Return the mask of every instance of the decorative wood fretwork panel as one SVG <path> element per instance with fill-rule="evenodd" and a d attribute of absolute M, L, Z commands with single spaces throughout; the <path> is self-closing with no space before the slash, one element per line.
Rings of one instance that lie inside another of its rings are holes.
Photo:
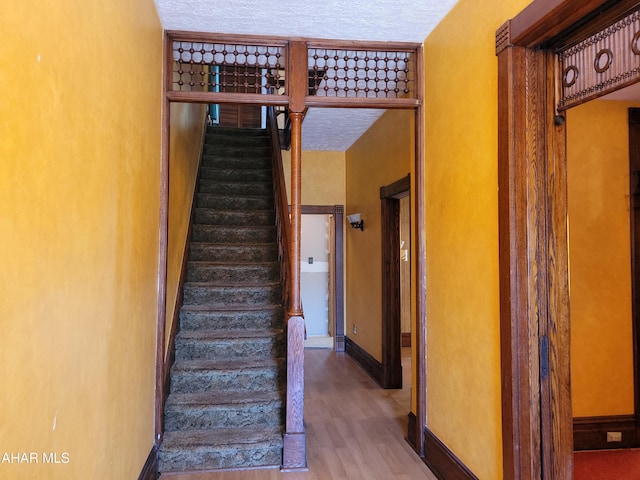
<path fill-rule="evenodd" d="M 284 71 L 286 67 L 286 47 L 282 45 L 245 44 L 238 42 L 232 44 L 174 40 L 172 49 L 173 79 L 169 90 L 176 91 L 199 91 L 262 94 L 285 94 Z"/>
<path fill-rule="evenodd" d="M 312 95 L 323 97 L 367 98 L 416 98 L 416 60 L 415 49 L 386 51 L 380 50 L 371 50 L 328 48 L 320 46 L 310 45 L 308 49 L 309 73 L 309 84 L 313 91 Z"/>
<path fill-rule="evenodd" d="M 589 100 L 611 92 L 640 80 L 640 11 L 637 10 L 579 43 L 558 52 L 561 97 L 557 109 L 561 111 Z"/>

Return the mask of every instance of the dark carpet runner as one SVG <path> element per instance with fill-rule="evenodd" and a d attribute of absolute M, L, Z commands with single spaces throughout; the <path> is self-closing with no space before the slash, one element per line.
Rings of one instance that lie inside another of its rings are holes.
<path fill-rule="evenodd" d="M 209 127 L 204 146 L 180 322 L 180 330 L 175 343 L 176 360 L 171 370 L 170 393 L 166 406 L 164 439 L 159 452 L 160 472 L 192 471 L 281 465 L 285 375 L 283 319 L 272 182 L 270 139 L 263 130 Z"/>

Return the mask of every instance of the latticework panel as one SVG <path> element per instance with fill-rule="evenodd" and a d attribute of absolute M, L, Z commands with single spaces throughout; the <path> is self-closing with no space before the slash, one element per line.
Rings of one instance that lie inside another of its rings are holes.
<path fill-rule="evenodd" d="M 640 79 L 640 10 L 631 14 L 573 46 L 558 52 L 558 58 L 562 74 L 561 83 L 562 88 L 558 108 L 562 110 L 615 90 Z"/>
<path fill-rule="evenodd" d="M 171 85 L 171 91 L 199 91 L 253 94 L 269 94 L 286 95 L 284 76 L 286 68 L 286 47 L 282 45 L 262 45 L 210 43 L 190 41 L 173 41 L 173 79 Z"/>
<path fill-rule="evenodd" d="M 310 95 L 322 97 L 371 98 L 385 99 L 398 98 L 416 98 L 416 68 L 415 51 L 391 51 L 332 49 L 315 47 L 309 47 L 308 52 L 309 83 Z"/>

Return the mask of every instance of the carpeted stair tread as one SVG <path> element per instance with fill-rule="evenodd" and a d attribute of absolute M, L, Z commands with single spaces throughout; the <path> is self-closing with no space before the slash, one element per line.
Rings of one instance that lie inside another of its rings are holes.
<path fill-rule="evenodd" d="M 221 429 L 178 431 L 165 432 L 164 441 L 166 446 L 189 446 L 197 448 L 202 447 L 232 444 L 252 444 L 272 439 L 276 436 L 282 436 L 281 428 L 263 428 L 249 429 L 250 431 L 231 429 Z"/>
<path fill-rule="evenodd" d="M 173 369 L 176 371 L 233 371 L 238 370 L 242 371 L 255 370 L 270 368 L 278 368 L 283 366 L 285 359 L 281 357 L 277 358 L 251 358 L 237 359 L 215 360 L 176 360 Z"/>
<path fill-rule="evenodd" d="M 199 207 L 195 209 L 195 223 L 202 225 L 239 226 L 270 226 L 274 225 L 275 211 L 266 209 L 262 210 L 220 210 L 211 208 Z"/>
<path fill-rule="evenodd" d="M 198 193 L 207 193 L 222 194 L 240 196 L 247 195 L 251 196 L 258 195 L 269 195 L 273 190 L 273 185 L 269 182 L 221 182 L 213 180 L 202 179 L 199 183 Z"/>
<path fill-rule="evenodd" d="M 166 432 L 160 450 L 159 471 L 164 472 L 181 472 L 219 469 L 238 468 L 243 466 L 258 467 L 277 466 L 281 465 L 282 447 L 282 436 L 281 429 L 274 427 L 263 427 L 265 428 L 193 430 Z"/>
<path fill-rule="evenodd" d="M 165 427 L 168 431 L 178 431 L 195 429 L 261 427 L 280 427 L 283 421 L 285 391 L 255 392 L 248 396 L 246 391 L 226 391 L 222 393 L 218 392 L 176 394 L 170 395 L 165 405 L 166 418 Z"/>
<path fill-rule="evenodd" d="M 212 193 L 197 193 L 197 208 L 221 208 L 227 210 L 240 210 L 240 211 L 257 209 L 262 210 L 273 210 L 273 200 L 272 195 L 246 195 L 238 196 L 220 195 Z"/>
<path fill-rule="evenodd" d="M 239 263 L 235 264 L 230 262 L 226 263 L 216 262 L 189 262 L 187 272 L 187 282 L 201 282 L 205 281 L 214 282 L 236 282 L 245 284 L 248 282 L 265 282 L 277 280 L 279 277 L 279 263 L 273 262 Z"/>
<path fill-rule="evenodd" d="M 269 305 L 267 306 L 246 304 L 248 305 L 235 305 L 231 307 L 225 304 L 192 304 L 190 305 L 183 305 L 182 309 L 186 312 L 192 311 L 193 312 L 244 312 L 263 311 L 267 309 L 275 311 L 282 310 L 282 305 Z"/>
<path fill-rule="evenodd" d="M 242 390 L 229 390 L 222 392 L 206 392 L 175 394 L 170 395 L 166 403 L 166 407 L 172 407 L 178 405 L 186 405 L 196 407 L 213 405 L 217 406 L 230 405 L 242 406 L 243 405 L 251 405 L 275 402 L 283 403 L 285 396 L 285 391 L 254 392 L 251 396 L 247 396 L 247 392 Z"/>
<path fill-rule="evenodd" d="M 180 332 L 176 338 L 175 349 L 176 360 L 209 360 L 258 358 L 265 359 L 285 355 L 285 345 L 284 330 L 249 329 L 245 330 L 220 329 L 198 330 L 185 330 Z"/>
<path fill-rule="evenodd" d="M 260 329 L 246 330 L 239 331 L 234 329 L 216 330 L 209 330 L 200 329 L 196 330 L 181 330 L 177 337 L 186 340 L 198 339 L 206 341 L 213 340 L 226 340 L 249 339 L 257 339 L 282 335 L 285 331 L 282 329 L 274 329 L 264 330 Z"/>
<path fill-rule="evenodd" d="M 255 243 L 273 243 L 276 239 L 276 230 L 275 226 L 230 226 L 212 225 L 194 224 L 192 232 L 192 237 L 195 242 L 212 243 L 222 243 L 227 244 L 231 243 L 240 244 L 246 244 L 246 242 Z"/>
<path fill-rule="evenodd" d="M 191 242 L 189 250 L 189 261 L 237 261 L 241 263 L 256 261 L 277 261 L 278 248 L 272 243 L 254 243 L 248 244 L 197 242 Z"/>

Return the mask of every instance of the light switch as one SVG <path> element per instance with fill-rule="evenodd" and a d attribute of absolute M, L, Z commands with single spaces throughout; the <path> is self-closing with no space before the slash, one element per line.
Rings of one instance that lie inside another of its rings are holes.
<path fill-rule="evenodd" d="M 313 264 L 313 257 L 308 257 L 308 262 L 309 264 Z"/>

